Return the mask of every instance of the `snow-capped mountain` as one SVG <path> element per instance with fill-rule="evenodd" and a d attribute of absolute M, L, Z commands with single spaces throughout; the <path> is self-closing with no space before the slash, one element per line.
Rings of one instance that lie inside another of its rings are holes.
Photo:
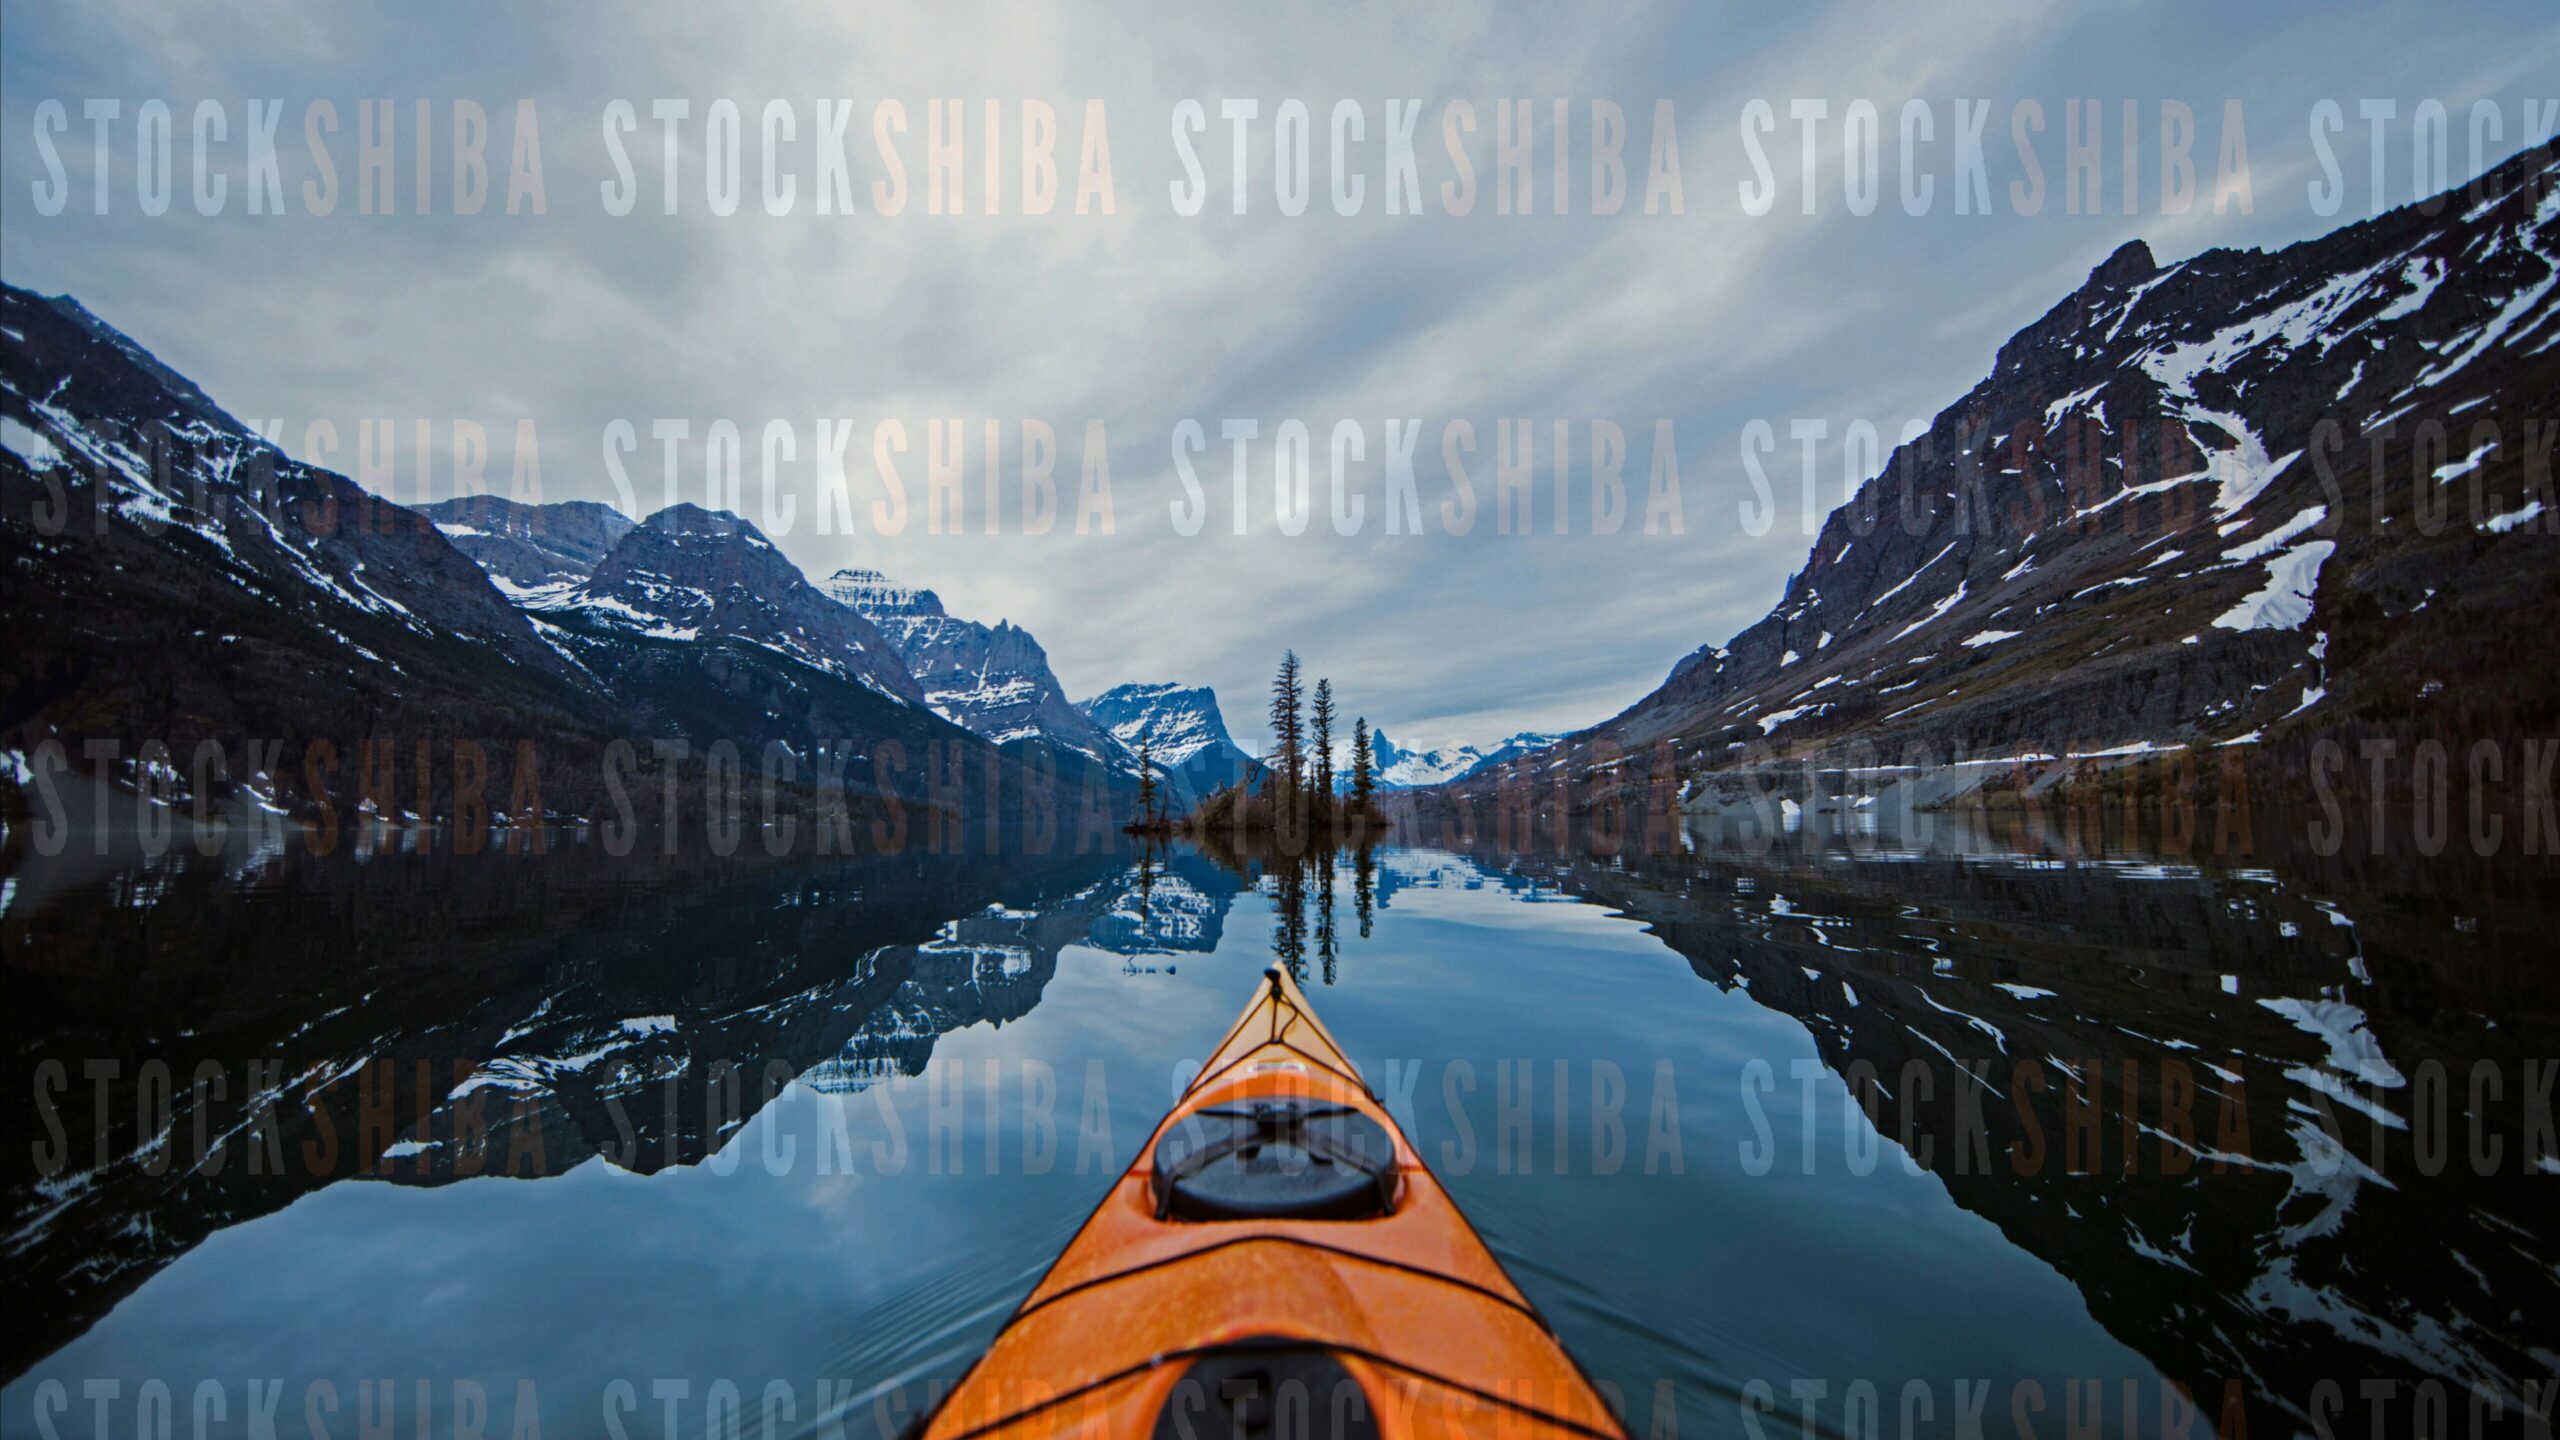
<path fill-rule="evenodd" d="M 1420 788 L 1454 781 L 1474 772 L 1482 762 L 1482 755 L 1473 746 L 1455 746 L 1420 752 L 1400 752 L 1396 763 L 1380 766 L 1379 787 L 1390 790 Z"/>
<path fill-rule="evenodd" d="M 1258 781 L 1263 766 L 1232 740 L 1211 688 L 1158 682 L 1121 685 L 1081 703 L 1078 708 L 1132 754 L 1149 745 L 1152 759 L 1174 786 L 1177 800 L 1195 799 L 1239 780 Z"/>
<path fill-rule="evenodd" d="M 722 741 L 753 765 L 774 746 L 793 759 L 783 806 L 841 805 L 859 825 L 891 797 L 932 805 L 924 765 L 992 789 L 988 805 L 949 796 L 975 824 L 1035 823 L 1036 777 L 1015 757 L 935 714 L 896 650 L 863 615 L 820 592 L 750 523 L 683 505 L 636 524 L 581 506 L 527 507 L 481 499 L 438 508 L 443 527 L 336 474 L 295 462 L 77 302 L 0 285 L 0 562 L 14 578 L 0 599 L 13 644 L 0 681 L 0 772 L 17 774 L 53 745 L 79 766 L 89 741 L 115 744 L 105 777 L 187 803 L 200 783 L 218 805 L 245 801 L 306 814 L 458 815 L 459 746 L 480 746 L 471 777 L 508 820 L 662 814 L 668 792 L 701 804 L 705 758 Z M 156 746 L 185 761 L 210 742 L 226 752 L 220 770 L 154 759 Z M 906 764 L 863 772 L 875 744 L 895 740 Z M 628 744 L 633 762 L 609 781 L 606 754 Z M 501 569 L 495 580 L 462 545 Z"/>
<path fill-rule="evenodd" d="M 611 506 L 593 501 L 526 504 L 492 494 L 446 500 L 417 507 L 455 546 L 489 573 L 501 590 L 515 595 L 528 589 L 588 578 L 605 556 L 638 523 Z"/>
<path fill-rule="evenodd" d="M 0 590 L 0 620 L 10 635 L 0 750 L 31 756 L 51 740 L 77 762 L 90 740 L 118 746 L 107 774 L 127 784 L 142 776 L 144 746 L 155 742 L 183 760 L 209 741 L 226 749 L 226 793 L 289 806 L 306 770 L 303 740 L 256 747 L 246 737 L 329 735 L 342 755 L 365 736 L 481 734 L 580 743 L 609 729 L 613 713 L 471 560 L 416 514 L 369 494 L 343 476 L 295 462 L 75 300 L 0 285 L 0 563 L 13 580 Z M 509 745 L 490 753 L 491 787 L 507 795 L 515 758 Z M 403 773 L 401 795 L 450 795 L 445 773 L 412 785 Z M 547 807 L 577 802 L 574 785 L 544 791 Z M 193 781 L 181 762 L 178 794 Z"/>
<path fill-rule="evenodd" d="M 897 585 L 874 569 L 839 569 L 823 583 L 826 594 L 863 615 L 887 638 L 921 686 L 925 701 L 944 716 L 1000 744 L 1027 739 L 1045 739 L 1134 774 L 1136 760 L 1067 698 L 1037 640 L 1027 631 L 1003 621 L 992 627 L 950 615 L 932 590 Z"/>
<path fill-rule="evenodd" d="M 1825 522 L 1807 560 L 1766 618 L 1683 659 L 1654 693 L 1555 752 L 1483 768 L 1468 789 L 1591 773 L 1617 754 L 1646 760 L 1613 773 L 1631 782 L 1666 753 L 1681 777 L 1855 740 L 1884 758 L 2084 754 L 2195 743 L 2290 743 L 2316 725 L 2421 724 L 2560 694 L 2560 661 L 2517 613 L 2547 591 L 2559 504 L 2549 492 L 2549 407 L 2560 384 L 2560 201 L 2551 146 L 2538 145 L 2461 190 L 2274 252 L 2213 250 L 2163 267 L 2138 239 L 2114 251 L 2076 291 L 2000 348 L 1992 372 Z"/>
<path fill-rule="evenodd" d="M 1408 751 L 1394 744 L 1382 730 L 1372 732 L 1372 748 L 1378 768 L 1378 787 L 1387 790 L 1416 789 L 1462 780 L 1489 766 L 1495 766 L 1556 743 L 1562 736 L 1522 731 L 1488 748 L 1471 745 L 1445 746 L 1426 751 Z M 1337 761 L 1337 770 L 1347 769 L 1347 749 L 1344 759 Z"/>
<path fill-rule="evenodd" d="M 552 617 L 575 613 L 594 627 L 662 640 L 734 639 L 766 646 L 816 670 L 861 683 L 895 698 L 921 704 L 925 693 L 891 644 L 867 619 L 819 591 L 753 524 L 732 514 L 680 503 L 657 512 L 623 535 L 584 581 L 520 595 L 521 602 Z"/>
<path fill-rule="evenodd" d="M 487 569 L 500 590 L 542 619 L 560 621 L 573 612 L 598 628 L 671 641 L 723 635 L 770 645 L 796 659 L 910 701 L 930 697 L 906 664 L 897 635 L 886 634 L 865 615 L 844 616 L 842 597 L 816 589 L 753 524 L 727 512 L 679 503 L 636 522 L 612 507 L 594 502 L 525 503 L 483 494 L 418 507 L 453 544 Z"/>
<path fill-rule="evenodd" d="M 1548 748 L 1564 738 L 1561 734 L 1525 731 L 1516 733 L 1487 750 L 1479 759 L 1476 769 L 1502 765 L 1520 757 Z"/>

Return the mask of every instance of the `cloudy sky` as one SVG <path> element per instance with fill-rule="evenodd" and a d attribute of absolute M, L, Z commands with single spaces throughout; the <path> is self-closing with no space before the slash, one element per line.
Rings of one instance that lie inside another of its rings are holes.
<path fill-rule="evenodd" d="M 490 488 L 505 492 L 529 420 L 545 499 L 618 499 L 607 441 L 628 425 L 630 501 L 663 504 L 660 423 L 682 421 L 681 498 L 705 498 L 704 436 L 723 419 L 743 434 L 743 504 L 813 576 L 858 563 L 937 589 L 957 614 L 1029 626 L 1078 697 L 1129 679 L 1212 683 L 1250 744 L 1261 686 L 1284 645 L 1407 745 L 1471 741 L 1596 721 L 1645 693 L 1681 655 L 1757 619 L 1805 551 L 1798 422 L 1819 422 L 1820 509 L 1839 502 L 1853 423 L 1892 438 L 1971 388 L 1999 345 L 2137 235 L 2167 261 L 2216 245 L 2282 245 L 2411 199 L 2440 104 L 2449 181 L 2547 134 L 2560 84 L 2560 15 L 2544 0 L 2459 6 L 2131 4 L 1037 7 L 766 2 L 743 7 L 18 0 L 0 14 L 0 277 L 77 297 L 305 458 L 354 472 L 361 422 L 393 421 L 392 495 L 449 494 L 454 420 L 491 436 Z M 932 534 L 923 511 L 930 421 L 959 421 L 966 534 Z M 1533 534 L 1500 534 L 1492 509 L 1500 420 L 1530 422 Z M 1021 534 L 1023 421 L 1054 431 L 1059 522 L 1048 535 Z M 1275 516 L 1274 437 L 1293 419 L 1310 433 L 1312 523 L 1290 535 Z M 1496 204 L 1496 135 L 1503 100 L 1528 101 L 1531 214 Z M 359 207 L 359 105 L 391 99 L 391 214 Z M 1423 534 L 1386 534 L 1388 421 L 1411 422 Z M 1590 447 L 1610 424 L 1627 437 L 1623 528 L 1592 534 Z M 929 111 L 958 100 L 961 214 L 929 213 Z M 2097 214 L 2064 200 L 2068 105 L 2097 100 Z M 279 102 L 274 167 L 284 214 L 250 214 L 252 101 Z M 845 425 L 852 533 L 821 531 L 821 427 Z M 489 201 L 455 214 L 455 123 L 485 112 Z M 1359 533 L 1337 533 L 1329 475 L 1336 427 L 1361 427 Z M 875 439 L 894 421 L 911 512 L 895 535 L 875 524 Z M 1055 205 L 1025 215 L 1023 125 L 1055 116 Z M 1089 433 L 1107 440 L 1113 533 L 1075 533 Z M 1419 102 L 1412 142 L 1422 213 L 1391 213 L 1393 102 Z M 845 104 L 846 213 L 823 213 L 822 102 Z M 1624 202 L 1595 214 L 1593 130 L 1623 117 Z M 2164 109 L 2192 116 L 2193 202 L 2163 196 Z M 1662 421 L 1676 444 L 1680 530 L 1645 520 Z M 1967 109 L 1982 106 L 1986 213 L 1957 213 Z M 1445 445 L 1472 426 L 1473 528 L 1453 535 Z M 1770 427 L 1774 524 L 1759 524 L 1743 453 L 1755 419 Z M 1340 177 L 1363 185 L 1358 213 L 1337 214 L 1333 136 L 1343 100 L 1361 125 Z M 1235 534 L 1227 420 L 1249 419 L 1247 534 Z M 789 525 L 763 509 L 764 435 L 778 421 L 794 450 L 775 470 Z M 1196 534 L 1175 454 L 1187 420 L 1204 436 Z M 1278 152 L 1296 101 L 1306 117 L 1304 209 Z M 984 428 L 998 421 L 1002 534 L 987 534 Z M 228 183 L 218 214 L 199 214 L 194 136 L 209 99 L 206 179 Z M 539 156 L 542 214 L 508 200 L 518 149 Z M 1107 137 L 1110 214 L 1079 179 L 1097 130 Z M 1245 214 L 1234 214 L 1234 100 L 1247 100 Z M 167 105 L 171 161 L 165 208 L 154 168 L 154 100 Z M 767 114 L 789 117 L 770 152 L 793 205 L 768 213 Z M 1555 533 L 1553 431 L 1562 420 L 1569 533 Z M 875 202 L 895 181 L 876 135 L 895 115 L 903 209 Z M 1454 210 L 1449 129 L 1473 171 L 1472 209 Z M 712 194 L 735 108 L 736 205 Z M 1556 103 L 1566 108 L 1566 214 L 1556 214 Z M 110 100 L 102 216 L 92 102 Z M 1846 162 L 1873 107 L 1876 170 Z M 2246 157 L 2247 205 L 2220 179 L 2226 152 Z M 991 101 L 1001 214 L 985 213 Z M 679 100 L 671 192 L 659 108 Z M 1800 114 L 1818 101 L 1810 191 Z M 1677 208 L 1653 175 L 1676 146 Z M 1905 155 L 1930 204 L 1905 204 Z M 2136 194 L 2125 206 L 2128 101 Z M 1178 145 L 1186 100 L 1205 123 Z M 607 143 L 618 100 L 636 122 Z"/>

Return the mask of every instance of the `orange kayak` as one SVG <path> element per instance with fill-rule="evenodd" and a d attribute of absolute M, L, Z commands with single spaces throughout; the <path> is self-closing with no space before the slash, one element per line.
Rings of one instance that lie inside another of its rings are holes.
<path fill-rule="evenodd" d="M 1164 1122 L 968 1374 L 921 1426 L 923 1440 L 1049 1437 L 1152 1437 L 1156 1440 L 1397 1440 L 1492 1433 L 1527 1440 L 1566 1435 L 1626 1440 L 1621 1422 L 1503 1269 L 1312 1011 L 1294 979 L 1276 966 Z"/>

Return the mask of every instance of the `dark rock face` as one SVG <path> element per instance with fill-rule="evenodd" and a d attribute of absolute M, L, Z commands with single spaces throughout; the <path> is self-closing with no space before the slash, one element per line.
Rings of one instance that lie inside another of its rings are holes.
<path fill-rule="evenodd" d="M 827 595 L 861 613 L 881 631 L 919 682 L 926 702 L 940 714 L 999 744 L 1037 738 L 1072 750 L 1112 767 L 1135 771 L 1136 759 L 1068 700 L 1042 648 L 1029 632 L 1004 622 L 992 627 L 949 615 L 933 590 L 898 586 L 876 569 L 841 569 L 823 583 Z"/>
<path fill-rule="evenodd" d="M 684 505 L 636 525 L 597 506 L 528 507 L 482 497 L 437 509 L 506 575 L 497 583 L 437 524 L 329 472 L 295 463 L 77 303 L 0 287 L 0 559 L 11 579 L 0 600 L 13 642 L 0 661 L 0 748 L 14 777 L 36 757 L 176 802 L 257 803 L 303 814 L 462 817 L 458 781 L 512 822 L 660 815 L 668 792 L 700 798 L 703 758 L 726 740 L 754 772 L 759 751 L 778 745 L 793 761 L 784 786 L 825 789 L 834 762 L 855 819 L 891 794 L 994 825 L 1027 821 L 1033 782 L 1025 763 L 933 714 L 895 650 L 863 616 L 820 593 L 751 524 Z M 39 802 L 24 783 L 0 789 L 13 817 Z M 929 764 L 964 790 L 994 786 L 986 805 L 925 778 Z M 637 759 L 613 782 L 604 761 L 621 741 Z M 116 756 L 93 768 L 83 751 L 90 742 L 112 742 Z M 871 752 L 894 739 L 904 754 L 875 768 Z M 191 765 L 200 745 L 220 749 L 220 765 Z M 687 741 L 687 753 L 656 754 L 655 740 Z"/>
<path fill-rule="evenodd" d="M 1188 802 L 1237 782 L 1258 783 L 1265 767 L 1231 739 L 1213 691 L 1206 686 L 1190 687 L 1167 683 L 1136 683 L 1116 687 L 1086 701 L 1079 708 L 1131 754 L 1148 745 L 1155 764 L 1164 772 L 1178 802 Z"/>
<path fill-rule="evenodd" d="M 2313 728 L 2502 716 L 2500 723 L 2546 723 L 2560 694 L 2560 660 L 2512 615 L 2553 593 L 2552 401 L 2560 388 L 2560 210 L 2551 149 L 2535 146 L 2467 189 L 2271 253 L 2212 251 L 2163 268 L 2138 240 L 2120 248 L 2076 291 L 2001 347 L 1993 371 L 1829 519 L 1773 611 L 1729 640 L 1684 657 L 1654 693 L 1555 750 L 1481 772 L 1455 788 L 1471 795 L 1605 769 L 1615 755 L 1667 755 L 1681 777 L 1856 744 L 1880 758 L 2054 754 L 2257 738 L 2272 747 Z"/>
<path fill-rule="evenodd" d="M 222 749 L 221 785 L 272 803 L 301 804 L 312 773 L 325 785 L 347 780 L 358 741 L 389 734 L 433 744 L 438 767 L 415 783 L 403 759 L 399 791 L 450 798 L 447 758 L 455 736 L 489 741 L 492 794 L 509 795 L 517 738 L 584 751 L 603 742 L 614 709 L 550 648 L 473 562 L 417 514 L 370 495 L 340 475 L 295 463 L 77 303 L 0 286 L 0 564 L 9 576 L 0 604 L 12 640 L 0 662 L 0 748 L 28 755 L 56 742 L 82 771 L 85 742 L 114 742 L 107 778 L 129 783 L 151 771 L 145 745 L 166 745 L 180 778 L 167 792 L 184 799 L 196 777 L 191 757 L 206 742 Z M 321 738 L 336 748 L 325 764 L 307 750 Z"/>
<path fill-rule="evenodd" d="M 868 620 L 817 590 L 754 525 L 732 514 L 681 504 L 659 511 L 631 531 L 606 554 L 583 584 L 530 601 L 539 610 L 576 612 L 594 626 L 671 640 L 734 639 L 769 647 L 809 667 L 919 705 L 924 693 L 889 643 Z"/>
<path fill-rule="evenodd" d="M 606 555 L 637 523 L 611 506 L 595 502 L 527 504 L 493 495 L 463 497 L 417 507 L 455 546 L 479 564 L 511 596 L 537 587 L 586 580 Z"/>

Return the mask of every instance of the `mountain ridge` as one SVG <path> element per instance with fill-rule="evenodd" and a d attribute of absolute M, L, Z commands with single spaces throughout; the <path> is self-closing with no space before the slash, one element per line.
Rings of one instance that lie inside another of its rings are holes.
<path fill-rule="evenodd" d="M 1172 786 L 1174 803 L 1188 805 L 1229 784 L 1258 784 L 1265 767 L 1232 739 L 1212 688 L 1167 682 L 1133 682 L 1116 686 L 1078 704 L 1077 708 L 1128 751 L 1136 754 L 1142 745 Z"/>
<path fill-rule="evenodd" d="M 523 591 L 565 580 L 584 581 L 616 543 L 639 523 L 609 504 L 585 501 L 527 503 L 485 493 L 416 506 L 447 539 L 486 570 L 502 591 L 514 596 Z"/>
<path fill-rule="evenodd" d="M 2272 251 L 2211 250 L 2163 267 L 2139 239 L 2117 246 L 2084 280 L 1999 347 L 1991 371 L 1823 522 L 1802 564 L 1763 619 L 1678 659 L 1662 683 L 1623 711 L 1552 746 L 1444 786 L 1441 799 L 1472 801 L 1566 776 L 1581 784 L 1576 810 L 1628 786 L 1699 783 L 1852 745 L 1882 761 L 2134 752 L 2216 744 L 2292 743 L 2313 724 L 2409 724 L 2430 679 L 2446 723 L 2502 728 L 2549 719 L 2553 664 L 2496 618 L 2551 593 L 2531 538 L 2550 531 L 2551 406 L 2560 383 L 2551 319 L 2560 312 L 2560 196 L 2548 144 L 2524 151 L 2469 188 Z"/>
<path fill-rule="evenodd" d="M 986 827 L 1058 824 L 1054 783 L 1125 802 L 1129 778 L 1069 755 L 1066 766 L 1004 751 L 926 708 L 921 687 L 868 619 L 821 593 L 747 521 L 683 505 L 636 523 L 577 506 L 571 526 L 534 536 L 522 506 L 475 497 L 422 514 L 285 455 L 77 302 L 0 285 L 0 560 L 19 581 L 0 592 L 0 618 L 20 640 L 0 662 L 0 763 L 17 782 L 0 793 L 13 815 L 60 802 L 52 781 L 73 768 L 172 804 L 262 809 L 315 818 L 335 845 L 340 815 L 530 823 L 710 815 L 712 766 L 767 768 L 781 808 L 849 821 L 851 834 L 892 806 Z M 755 787 L 730 784 L 720 805 L 740 819 Z M 501 584 L 464 546 L 527 578 Z M 81 758 L 92 743 L 110 752 L 94 767 Z"/>
<path fill-rule="evenodd" d="M 1476 774 L 1552 745 L 1564 737 L 1557 733 L 1519 731 L 1487 747 L 1465 744 L 1438 747 L 1427 751 L 1409 751 L 1395 744 L 1381 727 L 1371 732 L 1379 789 L 1390 791 L 1410 790 L 1463 781 Z M 1346 768 L 1347 761 L 1337 760 L 1337 772 Z"/>
<path fill-rule="evenodd" d="M 951 615 L 933 590 L 899 585 L 874 568 L 842 568 L 820 585 L 827 595 L 862 614 L 880 630 L 918 680 L 924 699 L 938 712 L 999 744 L 1035 737 L 1076 750 L 1105 765 L 1135 774 L 1136 758 L 1068 698 L 1038 641 L 1026 630 L 1003 621 L 993 627 Z"/>

